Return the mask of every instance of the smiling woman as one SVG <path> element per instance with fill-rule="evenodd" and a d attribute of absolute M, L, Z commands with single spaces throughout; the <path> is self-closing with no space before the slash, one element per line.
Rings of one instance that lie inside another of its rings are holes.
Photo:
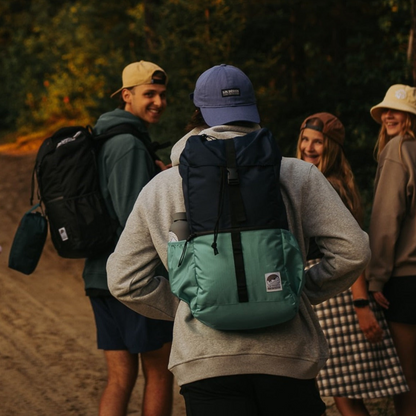
<path fill-rule="evenodd" d="M 330 113 L 321 112 L 323 113 L 317 113 L 306 118 L 301 125 L 297 148 L 297 158 L 313 164 L 320 170 L 339 194 L 346 205 L 350 207 L 357 217 L 359 223 L 362 219 L 362 213 L 361 202 L 350 165 L 343 151 L 343 145 L 345 137 L 345 130 L 343 125 L 339 119 Z"/>
<path fill-rule="evenodd" d="M 382 102 L 371 108 L 370 113 L 374 120 L 381 124 L 381 127 L 376 145 L 377 153 L 377 159 L 379 159 L 381 153 L 389 141 L 396 136 L 401 136 L 401 142 L 411 139 L 416 140 L 415 132 L 416 130 L 416 89 L 402 84 L 396 84 L 389 88 Z"/>
<path fill-rule="evenodd" d="M 389 109 L 385 109 L 381 116 L 381 121 L 386 130 L 386 132 L 389 137 L 393 137 L 399 135 L 405 127 L 405 123 L 407 119 L 407 116 L 405 112 L 396 110 Z"/>
<path fill-rule="evenodd" d="M 382 125 L 376 145 L 378 165 L 375 181 L 374 199 L 370 224 L 370 241 L 372 257 L 368 270 L 369 290 L 374 293 L 374 297 L 384 310 L 410 390 L 411 391 L 394 397 L 397 416 L 416 414 L 416 362 L 414 358 L 416 351 L 416 304 L 414 300 L 416 295 L 416 240 L 414 231 L 416 224 L 416 88 L 400 84 L 390 86 L 382 102 L 370 109 L 371 116 Z"/>
<path fill-rule="evenodd" d="M 311 122 L 302 132 L 302 137 L 300 143 L 300 150 L 303 160 L 311 163 L 318 166 L 323 150 L 324 136 L 322 132 L 315 129 Z M 323 124 L 319 118 L 315 119 L 317 124 Z"/>
<path fill-rule="evenodd" d="M 407 387 L 386 321 L 380 308 L 368 293 L 364 273 L 349 289 L 314 307 L 327 340 L 330 352 L 328 361 L 317 377 L 317 382 L 321 395 L 325 397 L 334 397 L 335 404 L 341 415 L 345 416 L 353 414 L 369 416 L 369 410 L 363 400 L 368 399 L 407 392 Z M 309 117 L 302 123 L 299 136 L 297 157 L 314 164 L 322 172 L 338 193 L 346 206 L 360 224 L 363 220 L 362 208 L 358 189 L 350 166 L 344 154 L 343 145 L 345 138 L 345 128 L 338 118 L 328 113 L 318 113 Z M 312 237 L 310 241 L 306 269 L 313 267 L 320 262 L 322 255 L 317 245 L 318 239 Z M 395 377 L 389 377 L 389 371 L 393 368 Z"/>

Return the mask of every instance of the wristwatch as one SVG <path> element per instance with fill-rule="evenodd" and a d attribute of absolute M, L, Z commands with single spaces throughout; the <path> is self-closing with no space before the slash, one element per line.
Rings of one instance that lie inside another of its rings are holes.
<path fill-rule="evenodd" d="M 364 299 L 357 299 L 353 300 L 353 303 L 354 307 L 359 308 L 363 308 L 367 306 L 369 306 L 369 301 L 370 300 L 362 298 Z"/>

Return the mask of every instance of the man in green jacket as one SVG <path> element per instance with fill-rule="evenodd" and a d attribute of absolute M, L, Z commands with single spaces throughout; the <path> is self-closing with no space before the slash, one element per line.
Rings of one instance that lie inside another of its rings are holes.
<path fill-rule="evenodd" d="M 142 416 L 167 416 L 171 415 L 173 375 L 167 369 L 172 337 L 172 323 L 146 318 L 133 311 L 111 296 L 107 285 L 106 262 L 113 249 L 107 252 L 86 260 L 83 276 L 85 283 L 86 296 L 89 296 L 95 317 L 98 348 L 104 350 L 108 372 L 107 384 L 101 398 L 99 416 L 126 415 L 130 396 L 138 376 L 140 355 L 145 381 L 142 409 Z M 119 124 L 130 124 L 140 132 L 140 139 L 130 134 L 120 134 L 105 142 L 98 156 L 98 165 L 101 190 L 110 214 L 119 224 L 116 241 L 124 229 L 127 219 L 142 188 L 162 169 L 166 168 L 161 161 L 154 161 L 146 148 L 145 142 L 151 142 L 147 129 L 150 124 L 157 123 L 166 107 L 166 92 L 167 76 L 163 69 L 151 62 L 142 61 L 132 63 L 123 70 L 122 78 L 123 86 L 111 96 L 120 95 L 120 107 L 100 116 L 94 128 L 95 133 L 100 134 Z"/>

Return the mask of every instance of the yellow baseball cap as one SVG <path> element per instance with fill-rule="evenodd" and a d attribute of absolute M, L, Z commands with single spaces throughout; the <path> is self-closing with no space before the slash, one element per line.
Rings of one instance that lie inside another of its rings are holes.
<path fill-rule="evenodd" d="M 381 124 L 381 115 L 385 109 L 390 109 L 403 111 L 411 113 L 416 115 L 416 88 L 401 84 L 395 84 L 389 88 L 382 102 L 371 108 L 370 113 L 374 120 Z"/>
<path fill-rule="evenodd" d="M 123 71 L 122 76 L 122 80 L 123 86 L 111 95 L 112 97 L 121 91 L 125 88 L 129 88 L 134 87 L 139 85 L 152 84 L 158 84 L 167 85 L 168 78 L 166 72 L 162 68 L 155 64 L 150 62 L 141 60 L 141 61 L 132 63 L 126 66 Z M 155 79 L 153 76 L 156 71 L 161 71 L 165 75 L 165 79 Z"/>

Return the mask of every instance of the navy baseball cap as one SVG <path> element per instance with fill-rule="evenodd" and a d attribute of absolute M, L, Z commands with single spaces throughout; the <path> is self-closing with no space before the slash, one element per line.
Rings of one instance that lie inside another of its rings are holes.
<path fill-rule="evenodd" d="M 239 69 L 230 65 L 222 64 L 213 67 L 204 72 L 198 79 L 196 83 L 194 93 L 190 94 L 196 107 L 200 108 L 203 117 L 206 123 L 210 126 L 220 125 L 240 121 L 246 121 L 256 123 L 260 123 L 260 118 L 257 107 L 254 90 L 250 79 Z"/>

